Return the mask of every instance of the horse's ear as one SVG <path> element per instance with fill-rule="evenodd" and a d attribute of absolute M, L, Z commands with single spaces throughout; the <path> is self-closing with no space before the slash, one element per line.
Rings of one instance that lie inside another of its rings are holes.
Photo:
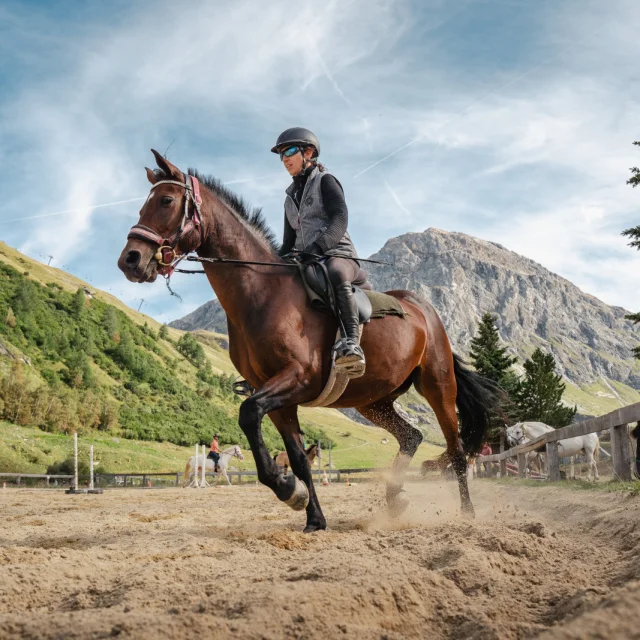
<path fill-rule="evenodd" d="M 157 150 L 151 149 L 151 150 L 155 157 L 158 166 L 166 175 L 168 179 L 173 179 L 182 182 L 184 178 L 182 172 L 174 165 L 161 155 Z"/>
<path fill-rule="evenodd" d="M 151 184 L 155 184 L 158 180 L 159 179 L 154 172 L 150 168 L 146 167 L 145 168 L 148 180 Z"/>

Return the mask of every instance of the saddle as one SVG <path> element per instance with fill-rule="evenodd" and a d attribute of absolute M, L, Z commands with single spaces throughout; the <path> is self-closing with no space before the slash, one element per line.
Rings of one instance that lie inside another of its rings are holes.
<path fill-rule="evenodd" d="M 313 307 L 322 312 L 338 315 L 334 292 L 325 266 L 322 261 L 318 261 L 299 265 L 302 280 Z M 371 319 L 373 312 L 372 304 L 365 291 L 372 291 L 372 286 L 367 280 L 366 271 L 360 267 L 357 278 L 352 281 L 352 288 L 358 311 L 360 325 L 366 324 Z"/>

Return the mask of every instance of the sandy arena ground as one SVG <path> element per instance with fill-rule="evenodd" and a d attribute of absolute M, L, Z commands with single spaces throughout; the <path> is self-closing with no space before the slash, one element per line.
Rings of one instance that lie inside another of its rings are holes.
<path fill-rule="evenodd" d="M 331 530 L 311 535 L 302 535 L 303 517 L 279 503 L 266 488 L 256 486 L 192 490 L 112 490 L 96 496 L 66 496 L 62 491 L 0 490 L 0 638 L 66 639 L 71 638 L 389 638 L 640 638 L 640 557 L 640 498 L 621 494 L 497 485 L 477 480 L 471 488 L 479 517 L 472 523 L 459 518 L 455 483 L 423 482 L 407 486 L 414 504 L 401 520 L 389 523 L 381 508 L 382 485 L 376 483 L 318 487 Z"/>

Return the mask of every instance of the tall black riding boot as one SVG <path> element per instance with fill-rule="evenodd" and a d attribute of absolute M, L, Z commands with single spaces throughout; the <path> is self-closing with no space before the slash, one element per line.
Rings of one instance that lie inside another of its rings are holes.
<path fill-rule="evenodd" d="M 351 283 L 345 281 L 335 288 L 337 306 L 341 322 L 344 329 L 342 339 L 336 344 L 336 367 L 341 371 L 347 373 L 352 377 L 357 377 L 364 374 L 365 366 L 365 359 L 364 354 L 359 344 L 359 322 L 358 311 Z"/>

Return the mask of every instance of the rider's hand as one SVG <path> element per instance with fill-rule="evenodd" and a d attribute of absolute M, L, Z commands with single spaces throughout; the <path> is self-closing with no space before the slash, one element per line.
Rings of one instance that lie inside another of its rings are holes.
<path fill-rule="evenodd" d="M 317 259 L 322 256 L 322 250 L 314 243 L 304 251 L 298 254 L 298 259 L 303 263 L 311 262 Z"/>

